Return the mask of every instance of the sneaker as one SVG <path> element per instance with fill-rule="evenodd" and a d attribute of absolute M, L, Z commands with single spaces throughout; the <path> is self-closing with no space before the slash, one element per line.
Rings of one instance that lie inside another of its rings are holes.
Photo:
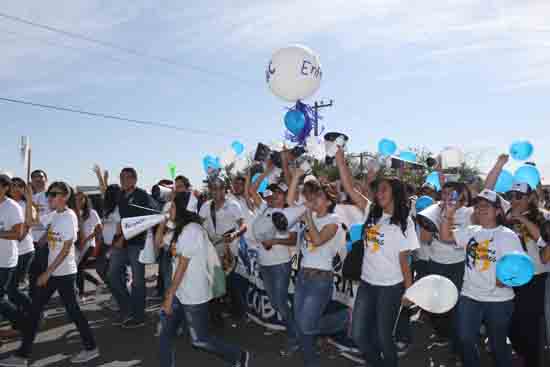
<path fill-rule="evenodd" d="M 84 350 L 79 353 L 75 355 L 70 359 L 71 363 L 85 363 L 90 361 L 99 357 L 100 354 L 98 349 L 96 348 L 92 350 Z"/>
<path fill-rule="evenodd" d="M 290 358 L 300 350 L 300 346 L 298 345 L 291 345 L 293 346 L 288 346 L 284 349 L 280 350 L 280 356 L 286 358 Z"/>
<path fill-rule="evenodd" d="M 13 355 L 9 357 L 1 360 L 0 361 L 0 366 L 5 367 L 28 367 L 28 359 L 27 359 Z"/>
<path fill-rule="evenodd" d="M 250 354 L 248 351 L 242 352 L 240 360 L 235 363 L 233 367 L 248 367 L 251 355 Z"/>
<path fill-rule="evenodd" d="M 132 318 L 130 318 L 123 323 L 122 326 L 123 329 L 133 329 L 140 328 L 145 326 L 145 322 L 144 321 L 140 321 Z"/>
<path fill-rule="evenodd" d="M 130 317 L 126 316 L 120 316 L 116 318 L 112 323 L 113 326 L 122 326 L 131 319 Z"/>
<path fill-rule="evenodd" d="M 397 350 L 397 354 L 399 358 L 401 358 L 405 356 L 409 353 L 409 344 L 407 343 L 401 342 L 397 342 L 396 344 Z"/>

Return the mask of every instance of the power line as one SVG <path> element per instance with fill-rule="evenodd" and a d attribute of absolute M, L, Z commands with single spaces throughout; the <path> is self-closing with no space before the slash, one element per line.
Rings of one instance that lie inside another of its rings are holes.
<path fill-rule="evenodd" d="M 213 136 L 229 138 L 233 138 L 236 137 L 224 133 L 195 129 L 186 128 L 166 123 L 146 120 L 141 120 L 128 118 L 116 115 L 112 115 L 98 112 L 87 111 L 83 110 L 53 105 L 39 103 L 17 99 L 12 98 L 0 97 L 0 101 L 36 107 L 39 108 L 51 110 L 66 112 L 89 116 L 134 123 L 135 124 L 153 127 L 158 127 L 176 130 L 186 132 L 191 134 Z"/>
<path fill-rule="evenodd" d="M 251 86 L 256 86 L 259 84 L 249 80 L 243 79 L 230 73 L 219 71 L 209 70 L 203 67 L 187 63 L 184 63 L 167 58 L 150 54 L 140 50 L 118 45 L 114 43 L 100 40 L 90 37 L 86 35 L 43 24 L 12 15 L 0 12 L 0 17 L 8 20 L 59 34 L 67 37 L 84 41 L 122 52 L 130 55 L 149 58 L 158 62 L 195 71 L 204 74 L 211 76 L 223 77 L 235 81 Z"/>

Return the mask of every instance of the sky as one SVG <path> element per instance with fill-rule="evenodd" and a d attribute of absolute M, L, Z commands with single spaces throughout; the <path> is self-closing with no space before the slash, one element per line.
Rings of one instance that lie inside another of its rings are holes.
<path fill-rule="evenodd" d="M 535 147 L 534 160 L 550 182 L 550 105 L 547 101 L 550 89 L 550 2 L 543 0 L 474 1 L 470 0 L 340 0 L 290 1 L 243 0 L 190 2 L 137 0 L 131 2 L 96 0 L 38 2 L 5 0 L 0 2 L 0 12 L 139 51 L 138 56 L 22 24 L 0 17 L 0 96 L 157 122 L 198 130 L 198 134 L 0 102 L 0 168 L 23 176 L 18 150 L 20 136 L 29 135 L 33 152 L 33 168 L 44 168 L 52 179 L 64 179 L 77 186 L 96 183 L 91 169 L 96 163 L 109 170 L 114 183 L 122 166 L 136 166 L 140 175 L 140 185 L 147 187 L 168 173 L 168 163 L 173 163 L 198 186 L 203 178 L 202 156 L 221 153 L 236 139 L 252 151 L 258 142 L 281 141 L 284 129 L 283 117 L 288 104 L 272 95 L 265 82 L 264 71 L 273 51 L 290 44 L 305 44 L 319 54 L 323 70 L 322 86 L 312 99 L 335 99 L 334 107 L 323 111 L 325 129 L 344 132 L 350 136 L 349 151 L 375 151 L 377 143 L 383 137 L 395 140 L 400 148 L 425 147 L 436 153 L 448 146 L 459 146 L 485 170 L 517 139 L 528 139 Z M 506 167 L 513 171 L 517 162 Z"/>

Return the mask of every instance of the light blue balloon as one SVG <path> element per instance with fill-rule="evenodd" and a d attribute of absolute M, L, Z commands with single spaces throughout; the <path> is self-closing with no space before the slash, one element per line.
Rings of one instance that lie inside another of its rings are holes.
<path fill-rule="evenodd" d="M 261 183 L 258 188 L 258 193 L 262 193 L 266 190 L 269 185 L 269 181 L 267 177 L 266 177 Z M 260 173 L 256 173 L 253 177 L 252 179 L 252 183 L 255 183 L 261 175 Z"/>
<path fill-rule="evenodd" d="M 362 239 L 363 233 L 363 224 L 355 224 L 351 225 L 349 233 L 350 233 L 350 241 L 353 242 L 359 241 Z"/>
<path fill-rule="evenodd" d="M 505 255 L 497 261 L 496 268 L 497 278 L 504 284 L 511 287 L 518 287 L 527 284 L 533 277 L 535 269 L 533 262 L 529 256 L 521 252 L 513 252 Z"/>
<path fill-rule="evenodd" d="M 203 168 L 206 174 L 209 174 L 209 169 L 215 169 L 213 170 L 221 169 L 221 165 L 220 160 L 218 157 L 210 156 L 212 155 L 208 155 L 203 158 Z"/>
<path fill-rule="evenodd" d="M 439 177 L 439 173 L 434 171 L 427 176 L 425 182 L 435 187 L 436 191 L 440 191 L 441 190 L 441 186 Z"/>
<path fill-rule="evenodd" d="M 529 159 L 532 155 L 534 151 L 534 147 L 530 142 L 525 140 L 526 141 L 516 141 L 512 143 L 509 149 L 510 156 L 515 160 L 522 161 Z"/>
<path fill-rule="evenodd" d="M 415 207 L 416 211 L 416 213 L 419 213 L 426 209 L 434 204 L 434 199 L 429 196 L 420 196 L 416 201 Z"/>
<path fill-rule="evenodd" d="M 287 129 L 295 135 L 299 135 L 305 127 L 305 118 L 304 114 L 300 111 L 296 110 L 290 110 L 285 114 L 284 121 L 285 125 Z"/>
<path fill-rule="evenodd" d="M 384 138 L 379 141 L 378 146 L 378 153 L 382 156 L 389 156 L 393 155 L 396 151 L 397 150 L 397 146 L 395 142 L 389 139 L 385 138 Z"/>
<path fill-rule="evenodd" d="M 502 170 L 497 180 L 495 187 L 495 191 L 499 193 L 505 193 L 511 190 L 514 180 L 514 176 L 510 172 L 506 170 Z"/>
<path fill-rule="evenodd" d="M 415 152 L 409 151 L 401 151 L 399 155 L 399 158 L 402 160 L 415 163 L 417 160 L 417 156 Z"/>
<path fill-rule="evenodd" d="M 238 155 L 242 154 L 244 150 L 244 146 L 241 142 L 237 141 L 234 141 L 231 146 L 234 151 L 236 155 Z"/>
<path fill-rule="evenodd" d="M 522 183 L 528 183 L 533 190 L 535 190 L 539 184 L 541 179 L 540 174 L 538 170 L 535 166 L 529 164 L 525 164 L 516 170 L 514 177 L 514 181 Z"/>

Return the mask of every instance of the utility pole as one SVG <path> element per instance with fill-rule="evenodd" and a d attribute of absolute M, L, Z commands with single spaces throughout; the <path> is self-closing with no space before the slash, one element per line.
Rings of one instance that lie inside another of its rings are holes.
<path fill-rule="evenodd" d="M 318 123 L 318 110 L 321 109 L 325 108 L 332 107 L 334 103 L 335 102 L 331 99 L 328 103 L 324 103 L 323 99 L 319 102 L 320 101 L 315 101 L 313 108 L 314 112 L 314 133 L 317 137 L 319 133 L 318 128 L 319 124 Z"/>

